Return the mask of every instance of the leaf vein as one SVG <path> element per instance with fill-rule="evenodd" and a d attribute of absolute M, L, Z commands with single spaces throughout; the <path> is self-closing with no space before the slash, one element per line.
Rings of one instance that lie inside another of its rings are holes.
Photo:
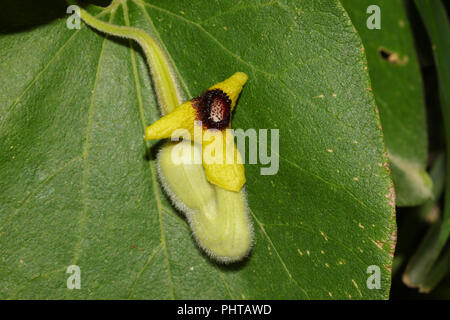
<path fill-rule="evenodd" d="M 62 45 L 57 51 L 55 54 L 48 62 L 40 72 L 36 74 L 29 84 L 20 95 L 16 98 L 11 106 L 5 111 L 5 115 L 2 122 L 2 126 L 6 121 L 6 119 L 9 114 L 19 103 L 21 99 L 26 93 L 48 69 L 49 67 L 63 51 L 64 49 L 73 39 L 81 30 L 81 28 L 80 28 L 73 33 Z M 109 11 L 110 10 L 105 10 L 97 15 L 97 17 L 99 17 L 103 15 Z"/>
<path fill-rule="evenodd" d="M 267 72 L 259 68 L 251 63 L 244 60 L 238 55 L 226 47 L 215 37 L 205 29 L 202 25 L 198 23 L 188 19 L 163 8 L 147 3 L 143 4 L 147 6 L 175 17 L 188 24 L 194 25 L 196 27 L 201 31 L 227 53 L 238 61 L 256 71 L 272 78 L 278 76 Z"/>
<path fill-rule="evenodd" d="M 168 277 L 170 286 L 170 290 L 171 298 L 174 299 L 174 287 L 172 277 L 170 264 L 165 236 L 165 231 L 162 214 L 163 208 L 158 190 L 158 185 L 155 170 L 154 163 L 150 160 L 149 165 L 151 173 L 152 183 L 154 193 L 158 210 L 160 228 L 161 238 L 161 243 L 164 248 L 164 253 L 166 261 L 168 272 Z M 143 108 L 143 104 L 141 90 L 141 86 L 139 80 L 137 71 L 137 67 L 135 59 L 135 52 L 133 42 L 129 39 L 130 49 L 130 57 L 133 68 L 133 72 L 136 86 L 136 90 L 139 108 L 139 113 L 144 133 L 145 131 L 145 116 Z M 129 18 L 128 11 L 126 3 L 121 3 L 124 11 L 124 19 L 128 27 L 129 25 Z M 148 149 L 150 149 L 150 145 L 147 141 L 145 144 Z"/>
<path fill-rule="evenodd" d="M 83 206 L 82 213 L 80 221 L 80 233 L 78 241 L 75 247 L 74 255 L 73 259 L 72 264 L 76 264 L 80 254 L 81 250 L 81 245 L 84 235 L 84 230 L 86 222 L 87 216 L 87 187 L 88 165 L 89 147 L 90 137 L 92 129 L 94 108 L 95 106 L 95 97 L 100 75 L 100 73 L 106 42 L 108 36 L 105 36 L 103 40 L 98 62 L 95 78 L 93 92 L 92 90 L 91 100 L 88 112 L 88 120 L 86 137 L 82 155 L 83 161 L 82 189 L 82 198 Z M 112 21 L 116 11 L 113 11 L 110 17 L 109 21 Z"/>
<path fill-rule="evenodd" d="M 279 260 L 287 275 L 289 279 L 293 281 L 306 296 L 309 300 L 310 298 L 307 292 L 302 287 L 298 281 L 298 280 L 294 278 L 290 272 L 281 256 L 278 251 L 276 247 L 272 241 L 270 237 L 265 230 L 263 225 L 258 219 L 252 210 L 250 208 L 250 211 L 253 217 L 257 223 L 263 234 L 273 248 Z"/>
<path fill-rule="evenodd" d="M 129 291 L 128 298 L 129 299 L 130 299 L 132 294 L 136 287 L 136 285 L 140 278 L 144 272 L 148 267 L 150 264 L 163 248 L 163 243 L 161 242 L 153 251 L 149 256 L 147 260 L 144 264 L 142 268 L 138 273 L 136 278 L 131 287 Z"/>
<path fill-rule="evenodd" d="M 33 189 L 25 198 L 20 205 L 16 209 L 13 214 L 10 215 L 7 220 L 4 224 L 0 226 L 0 230 L 3 230 L 20 211 L 28 202 L 33 196 L 37 194 L 41 187 L 46 185 L 48 183 L 61 172 L 68 167 L 73 163 L 82 159 L 80 155 L 68 161 L 62 166 L 54 171 L 46 178 L 42 181 L 36 186 Z"/>

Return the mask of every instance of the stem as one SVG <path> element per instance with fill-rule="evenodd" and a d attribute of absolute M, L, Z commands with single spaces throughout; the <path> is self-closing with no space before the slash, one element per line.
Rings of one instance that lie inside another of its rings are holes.
<path fill-rule="evenodd" d="M 83 9 L 80 8 L 81 19 L 88 25 L 97 30 L 104 33 L 115 36 L 134 40 L 142 47 L 148 64 L 150 68 L 154 82 L 159 104 L 161 108 L 161 112 L 165 114 L 172 111 L 181 104 L 182 98 L 176 78 L 171 68 L 170 63 L 163 51 L 154 38 L 149 35 L 144 31 L 140 29 L 132 27 L 114 25 L 103 21 L 96 18 Z M 117 5 L 121 0 L 114 0 L 111 6 Z M 74 1 L 67 1 L 72 4 Z"/>

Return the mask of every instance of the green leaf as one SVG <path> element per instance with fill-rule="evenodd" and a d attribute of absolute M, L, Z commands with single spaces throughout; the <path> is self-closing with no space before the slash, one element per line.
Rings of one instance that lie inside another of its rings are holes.
<path fill-rule="evenodd" d="M 379 119 L 375 109 L 361 43 L 347 15 L 338 1 L 227 1 L 221 2 L 203 1 L 179 2 L 158 0 L 145 3 L 131 0 L 111 11 L 89 5 L 88 10 L 115 24 L 124 25 L 124 14 L 128 14 L 131 24 L 155 36 L 168 53 L 187 97 L 199 95 L 204 89 L 238 71 L 246 72 L 249 76 L 232 121 L 234 128 L 280 129 L 279 172 L 272 176 L 260 176 L 261 165 L 246 165 L 248 201 L 255 230 L 255 243 L 251 256 L 240 264 L 218 266 L 196 247 L 185 219 L 174 210 L 158 184 L 154 160 L 159 143 L 147 151 L 143 139 L 144 128 L 159 117 L 149 71 L 139 51 L 126 40 L 112 39 L 83 26 L 78 30 L 67 30 L 64 16 L 32 28 L 0 35 L 0 167 L 0 279 L 0 298 L 111 298 L 320 299 L 369 299 L 388 298 L 395 237 L 395 203 Z M 65 269 L 73 263 L 81 267 L 81 290 L 67 290 Z M 367 289 L 367 268 L 372 265 L 380 266 L 381 290 Z"/>
<path fill-rule="evenodd" d="M 431 42 L 438 76 L 439 84 L 440 103 L 444 120 L 445 132 L 447 147 L 447 158 L 446 187 L 444 212 L 440 229 L 435 237 L 434 244 L 435 248 L 433 250 L 435 255 L 441 253 L 441 258 L 435 263 L 424 281 L 423 290 L 428 291 L 435 287 L 448 271 L 450 254 L 450 248 L 442 254 L 442 251 L 448 242 L 450 234 L 450 187 L 450 171 L 448 170 L 450 163 L 450 156 L 448 147 L 450 140 L 450 62 L 448 58 L 450 55 L 450 39 L 448 36 L 450 33 L 450 23 L 444 6 L 441 1 L 416 0 L 415 3 L 426 29 Z"/>
<path fill-rule="evenodd" d="M 443 251 L 439 244 L 439 238 L 442 226 L 442 221 L 438 221 L 431 226 L 421 243 L 418 249 L 409 262 L 402 279 L 405 284 L 410 287 L 418 287 L 420 292 L 428 293 L 434 289 L 449 272 L 450 264 L 450 247 Z"/>
<path fill-rule="evenodd" d="M 431 271 L 440 254 L 441 248 L 439 244 L 439 236 L 442 225 L 441 212 L 440 205 L 445 182 L 445 170 L 446 163 L 444 153 L 440 153 L 434 160 L 429 173 L 433 183 L 433 200 L 428 200 L 421 207 L 410 208 L 416 212 L 410 213 L 420 218 L 414 225 L 422 230 L 422 225 L 418 222 L 427 222 L 431 224 L 428 231 L 418 247 L 416 243 L 416 237 L 412 236 L 414 232 L 408 232 L 409 238 L 413 243 L 414 247 L 417 248 L 408 262 L 406 269 L 403 274 L 402 279 L 405 284 L 410 287 L 418 287 L 421 292 L 425 290 L 424 284 L 428 282 L 428 278 L 432 277 Z"/>
<path fill-rule="evenodd" d="M 402 279 L 405 284 L 410 287 L 419 287 L 420 291 L 424 291 L 423 286 L 430 274 L 430 271 L 438 258 L 440 252 L 439 243 L 439 233 L 441 226 L 441 221 L 436 221 L 429 229 L 426 235 L 420 244 L 420 245 L 410 260 L 404 273 Z"/>
<path fill-rule="evenodd" d="M 428 146 L 422 78 L 416 54 L 411 30 L 402 0 L 362 0 L 358 1 L 350 0 L 342 0 L 344 6 L 350 16 L 362 39 L 366 51 L 373 91 L 380 114 L 383 130 L 391 164 L 391 168 L 396 192 L 398 206 L 413 206 L 421 204 L 432 197 L 431 188 L 432 184 L 430 178 L 425 170 L 427 164 Z M 366 13 L 366 9 L 371 5 L 378 5 L 380 10 L 381 29 L 369 29 L 365 23 L 371 14 Z"/>
<path fill-rule="evenodd" d="M 416 207 L 423 221 L 430 223 L 434 222 L 440 218 L 441 210 L 441 199 L 444 192 L 445 186 L 446 165 L 446 161 L 444 151 L 442 151 L 432 160 L 432 164 L 430 166 L 430 176 L 433 185 L 432 190 L 433 199 L 427 200 L 421 207 Z"/>
<path fill-rule="evenodd" d="M 450 277 L 446 277 L 440 284 L 440 285 L 429 294 L 430 299 L 443 300 L 449 300 L 450 298 Z"/>

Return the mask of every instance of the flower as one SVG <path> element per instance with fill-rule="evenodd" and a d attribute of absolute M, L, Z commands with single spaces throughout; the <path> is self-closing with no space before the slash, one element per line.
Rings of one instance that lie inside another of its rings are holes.
<path fill-rule="evenodd" d="M 234 142 L 234 137 L 231 131 L 231 115 L 241 91 L 248 78 L 245 73 L 237 72 L 225 81 L 215 84 L 198 97 L 185 102 L 170 113 L 161 118 L 146 128 L 145 140 L 169 138 L 178 135 L 202 145 L 202 161 L 208 181 L 227 190 L 238 192 L 245 183 L 245 172 L 241 156 Z M 178 134 L 184 130 L 185 134 Z"/>

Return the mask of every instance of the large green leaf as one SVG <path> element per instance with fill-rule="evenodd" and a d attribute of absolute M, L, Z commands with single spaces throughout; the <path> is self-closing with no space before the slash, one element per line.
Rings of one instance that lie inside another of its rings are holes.
<path fill-rule="evenodd" d="M 248 200 L 255 229 L 256 242 L 251 256 L 242 263 L 225 266 L 212 262 L 196 247 L 185 219 L 174 210 L 158 184 L 153 155 L 158 145 L 147 151 L 142 137 L 144 127 L 159 117 L 148 70 L 139 51 L 126 40 L 111 39 L 84 26 L 79 30 L 67 30 L 64 17 L 15 32 L 7 32 L 0 37 L 0 167 L 0 298 L 335 298 L 372 299 L 388 297 L 395 236 L 395 202 L 379 120 L 371 92 L 362 45 L 348 17 L 338 1 L 202 1 L 178 2 L 157 0 L 149 2 L 127 1 L 113 12 L 90 6 L 89 11 L 122 26 L 126 15 L 132 25 L 144 29 L 158 39 L 170 55 L 186 96 L 192 97 L 236 71 L 245 71 L 250 76 L 238 104 L 233 123 L 234 128 L 280 128 L 280 170 L 275 176 L 260 176 L 260 165 L 246 165 Z M 81 290 L 67 290 L 65 269 L 72 264 L 81 266 Z M 367 289 L 367 267 L 377 265 L 381 270 L 381 289 Z"/>
<path fill-rule="evenodd" d="M 391 164 L 392 173 L 397 197 L 397 206 L 411 206 L 423 203 L 432 196 L 431 189 L 431 181 L 425 170 L 427 163 L 428 147 L 423 90 L 423 86 L 411 30 L 402 0 L 362 0 L 358 1 L 350 0 L 342 0 L 345 8 L 349 14 L 363 41 L 368 61 L 370 77 L 372 82 L 375 98 L 380 111 L 381 121 Z M 372 5 L 378 5 L 380 12 L 381 29 L 368 29 L 366 22 L 370 15 L 365 12 Z"/>

